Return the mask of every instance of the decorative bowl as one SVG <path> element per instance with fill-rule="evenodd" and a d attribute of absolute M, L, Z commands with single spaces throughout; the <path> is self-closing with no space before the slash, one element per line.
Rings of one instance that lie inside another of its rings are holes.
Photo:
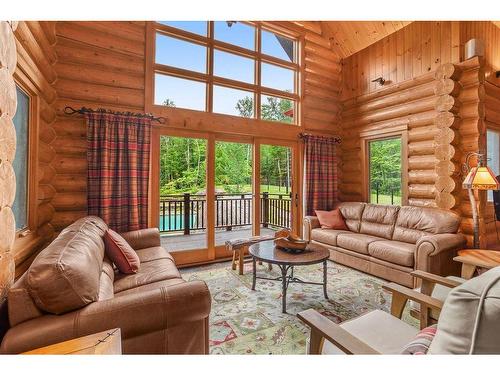
<path fill-rule="evenodd" d="M 290 239 L 290 237 L 286 237 L 288 238 L 278 238 L 274 240 L 275 246 L 280 249 L 287 252 L 292 253 L 300 253 L 304 251 L 305 250 L 308 243 L 307 241 L 294 239 Z"/>

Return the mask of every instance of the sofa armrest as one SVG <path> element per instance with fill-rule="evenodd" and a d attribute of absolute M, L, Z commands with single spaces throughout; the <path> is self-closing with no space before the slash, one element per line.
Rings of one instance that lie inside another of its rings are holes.
<path fill-rule="evenodd" d="M 312 240 L 311 239 L 311 233 L 312 229 L 318 228 L 322 227 L 321 226 L 317 217 L 315 216 L 305 216 L 303 221 L 304 229 L 304 239 L 308 241 Z"/>
<path fill-rule="evenodd" d="M 210 313 L 211 303 L 210 293 L 204 281 L 193 281 L 162 288 L 120 296 L 107 300 L 92 303 L 81 309 L 61 315 L 48 314 L 41 317 L 24 322 L 10 329 L 4 338 L 0 349 L 0 353 L 18 353 L 99 332 L 114 328 L 120 328 L 123 340 L 158 331 L 166 330 L 183 325 L 188 327 L 194 322 L 207 319 Z"/>
<path fill-rule="evenodd" d="M 133 249 L 137 250 L 150 247 L 156 247 L 161 246 L 160 236 L 158 228 L 148 228 L 134 231 L 126 232 L 120 234 L 130 245 Z"/>
<path fill-rule="evenodd" d="M 465 236 L 461 233 L 452 234 L 450 233 L 446 233 L 442 234 L 439 234 L 423 236 L 416 242 L 417 250 L 422 249 L 427 252 L 427 256 L 432 256 L 436 255 L 441 252 L 445 251 L 454 250 L 458 250 L 464 248 L 466 241 Z"/>

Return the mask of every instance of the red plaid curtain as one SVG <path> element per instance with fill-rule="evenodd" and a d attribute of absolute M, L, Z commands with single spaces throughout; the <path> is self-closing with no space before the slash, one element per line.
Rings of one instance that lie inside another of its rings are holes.
<path fill-rule="evenodd" d="M 305 184 L 306 206 L 306 215 L 314 215 L 314 210 L 332 210 L 338 200 L 338 186 L 336 145 L 341 141 L 336 137 L 326 137 L 310 135 L 304 135 L 303 138 L 305 142 Z"/>
<path fill-rule="evenodd" d="M 88 199 L 88 214 L 101 217 L 114 231 L 121 232 L 140 229 L 147 227 L 148 208 L 148 190 L 151 130 L 151 118 L 128 114 L 117 114 L 100 111 L 85 113 L 87 121 Z"/>

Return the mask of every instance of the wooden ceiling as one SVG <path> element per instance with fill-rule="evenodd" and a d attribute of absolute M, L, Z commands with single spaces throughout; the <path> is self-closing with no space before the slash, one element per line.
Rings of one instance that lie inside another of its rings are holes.
<path fill-rule="evenodd" d="M 323 37 L 330 39 L 331 48 L 339 57 L 344 58 L 349 56 L 363 49 L 402 28 L 410 23 L 410 21 L 320 21 Z"/>

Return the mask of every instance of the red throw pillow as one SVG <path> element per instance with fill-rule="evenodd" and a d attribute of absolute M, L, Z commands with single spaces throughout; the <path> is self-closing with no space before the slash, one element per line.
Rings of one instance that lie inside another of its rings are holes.
<path fill-rule="evenodd" d="M 315 210 L 316 215 L 319 221 L 322 228 L 328 229 L 345 230 L 349 230 L 342 215 L 339 208 L 329 211 L 325 211 Z"/>
<path fill-rule="evenodd" d="M 137 272 L 139 268 L 140 262 L 139 258 L 135 250 L 129 245 L 125 239 L 116 232 L 110 229 L 108 229 L 104 236 L 105 250 L 106 254 L 117 267 L 120 272 L 126 274 L 132 274 Z"/>

